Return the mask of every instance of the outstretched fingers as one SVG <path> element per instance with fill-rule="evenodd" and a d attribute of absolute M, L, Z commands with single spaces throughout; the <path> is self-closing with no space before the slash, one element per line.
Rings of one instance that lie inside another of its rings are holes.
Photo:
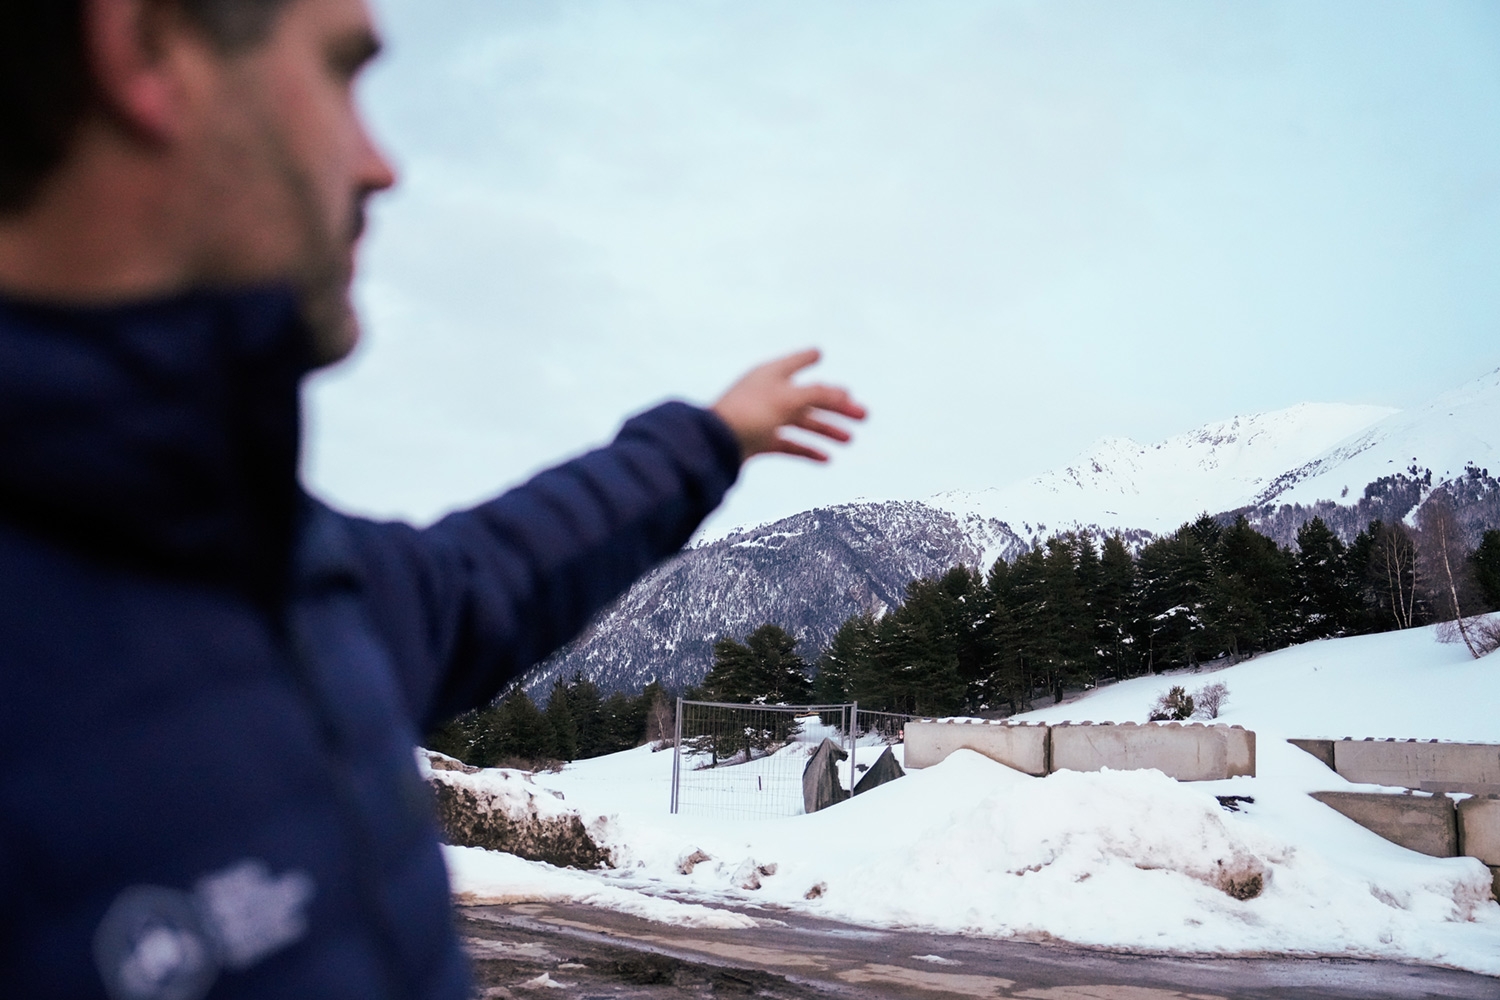
<path fill-rule="evenodd" d="M 798 372 L 818 362 L 821 357 L 821 351 L 816 348 L 809 348 L 772 361 L 766 366 L 774 372 L 784 378 L 789 379 Z"/>
<path fill-rule="evenodd" d="M 827 419 L 835 416 L 857 421 L 866 418 L 866 411 L 843 388 L 821 384 L 799 386 L 793 382 L 795 374 L 820 360 L 821 354 L 817 349 L 808 349 L 779 358 L 751 370 L 737 382 L 712 407 L 735 434 L 745 458 L 768 452 L 790 455 L 820 462 L 828 461 L 828 455 L 818 449 L 783 436 L 788 429 L 802 430 L 842 444 L 852 439 L 850 432 Z"/>
<path fill-rule="evenodd" d="M 844 388 L 820 384 L 802 387 L 802 402 L 804 406 L 834 413 L 855 420 L 863 420 L 867 414 L 866 409 L 855 401 Z"/>
<path fill-rule="evenodd" d="M 852 439 L 851 433 L 844 428 L 826 422 L 813 416 L 811 412 L 805 411 L 792 419 L 791 425 L 841 443 L 846 443 Z"/>
<path fill-rule="evenodd" d="M 802 443 L 778 435 L 772 441 L 767 451 L 799 457 L 822 463 L 828 461 L 829 457 L 826 453 Z"/>

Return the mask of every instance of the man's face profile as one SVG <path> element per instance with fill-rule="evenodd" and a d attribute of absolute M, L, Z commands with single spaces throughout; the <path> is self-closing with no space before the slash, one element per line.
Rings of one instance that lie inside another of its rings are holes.
<path fill-rule="evenodd" d="M 393 172 L 369 139 L 354 101 L 353 85 L 360 70 L 380 47 L 364 0 L 292 0 L 278 12 L 265 39 L 242 51 L 208 57 L 199 78 L 202 100 L 193 106 L 202 152 L 205 224 L 212 233 L 204 256 L 205 280 L 232 283 L 291 279 L 301 292 L 318 362 L 326 364 L 350 353 L 359 334 L 349 297 L 356 243 L 363 227 L 364 204 L 369 195 L 393 184 Z"/>

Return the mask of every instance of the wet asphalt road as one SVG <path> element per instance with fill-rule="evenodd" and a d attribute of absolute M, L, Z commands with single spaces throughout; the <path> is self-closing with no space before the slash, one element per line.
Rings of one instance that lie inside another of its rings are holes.
<path fill-rule="evenodd" d="M 1315 1000 L 1438 998 L 1500 1000 L 1500 979 L 1422 966 L 1370 961 L 1269 958 L 1205 959 L 1129 955 L 1065 946 L 860 928 L 783 913 L 749 912 L 760 924 L 752 929 L 721 931 L 669 927 L 611 912 L 566 903 L 459 907 L 457 915 L 462 936 L 474 960 L 479 998 L 553 997 L 598 1000 L 625 998 L 758 997 L 788 1000 L 840 997 L 924 1000 L 963 998 L 1026 998 L 1030 1000 L 1241 1000 L 1245 998 L 1309 998 Z"/>

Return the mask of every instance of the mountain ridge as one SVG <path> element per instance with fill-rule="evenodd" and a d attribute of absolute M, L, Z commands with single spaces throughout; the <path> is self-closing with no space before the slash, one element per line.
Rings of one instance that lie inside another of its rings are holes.
<path fill-rule="evenodd" d="M 1500 525 L 1500 486 L 1488 471 L 1499 468 L 1500 371 L 1496 369 L 1410 410 L 1355 404 L 1306 404 L 1218 421 L 1146 446 L 1122 437 L 1105 437 L 1068 465 L 1008 488 L 951 492 L 921 500 L 859 502 L 820 508 L 695 544 L 648 575 L 594 621 L 582 636 L 525 675 L 519 685 L 543 696 L 554 682 L 582 675 L 606 690 L 634 690 L 653 678 L 675 689 L 698 683 L 711 662 L 713 642 L 723 635 L 741 638 L 763 622 L 774 621 L 801 637 L 800 654 L 812 660 L 848 616 L 865 611 L 879 612 L 900 602 L 907 582 L 963 564 L 985 569 L 997 558 L 1011 559 L 1055 533 L 1071 530 L 1119 534 L 1134 548 L 1206 512 L 1226 520 L 1241 515 L 1280 544 L 1292 544 L 1301 524 L 1319 515 L 1347 541 L 1373 519 L 1409 520 L 1437 488 L 1449 492 L 1472 544 L 1484 528 Z"/>

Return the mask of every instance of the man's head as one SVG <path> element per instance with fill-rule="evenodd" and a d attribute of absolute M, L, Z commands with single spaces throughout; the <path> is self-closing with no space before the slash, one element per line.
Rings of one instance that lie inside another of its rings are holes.
<path fill-rule="evenodd" d="M 7 5 L 0 15 L 0 288 L 36 297 L 93 300 L 168 293 L 198 287 L 290 281 L 300 289 L 320 360 L 334 360 L 352 348 L 357 332 L 347 294 L 366 197 L 394 182 L 389 167 L 369 140 L 353 102 L 355 76 L 379 47 L 363 0 L 34 0 Z"/>

